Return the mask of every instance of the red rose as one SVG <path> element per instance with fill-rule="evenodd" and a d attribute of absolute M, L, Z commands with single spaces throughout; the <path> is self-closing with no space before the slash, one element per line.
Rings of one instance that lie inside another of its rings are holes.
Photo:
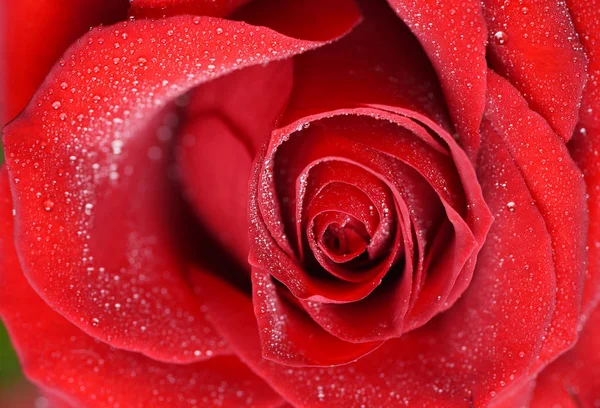
<path fill-rule="evenodd" d="M 7 5 L 6 121 L 12 119 L 39 85 L 29 104 L 3 131 L 7 164 L 0 177 L 0 254 L 0 311 L 29 378 L 55 403 L 76 407 L 334 406 L 489 407 L 592 407 L 600 405 L 600 312 L 596 307 L 600 293 L 599 139 L 600 135 L 600 4 L 594 1 L 532 3 L 375 0 L 236 0 L 136 0 L 63 4 L 49 1 Z M 119 22 L 92 29 L 60 54 L 86 26 Z"/>

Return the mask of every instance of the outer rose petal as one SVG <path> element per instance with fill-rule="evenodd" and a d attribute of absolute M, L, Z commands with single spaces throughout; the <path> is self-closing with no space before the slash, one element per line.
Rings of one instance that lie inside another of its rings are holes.
<path fill-rule="evenodd" d="M 461 143 L 470 157 L 474 157 L 480 143 L 479 128 L 485 106 L 486 80 L 486 62 L 485 58 L 486 28 L 482 13 L 480 1 L 474 0 L 461 1 L 447 0 L 439 0 L 434 2 L 427 0 L 388 0 L 389 4 L 410 28 L 423 46 L 439 76 L 454 123 L 461 137 Z"/>
<path fill-rule="evenodd" d="M 583 176 L 571 158 L 565 146 L 544 120 L 537 114 L 530 110 L 526 102 L 516 89 L 500 76 L 490 71 L 488 78 L 488 104 L 486 112 L 486 118 L 508 146 L 511 155 L 517 164 L 532 195 L 535 205 L 540 209 L 552 241 L 557 290 L 556 297 L 556 309 L 535 369 L 541 368 L 571 346 L 576 340 L 581 308 L 581 302 L 586 266 L 586 254 L 587 212 Z"/>
<path fill-rule="evenodd" d="M 132 11 L 133 15 L 161 17 L 185 14 L 220 16 L 225 16 L 235 10 L 237 11 L 227 18 L 235 20 L 244 21 L 252 25 L 269 27 L 281 33 L 292 37 L 318 41 L 327 41 L 338 36 L 357 21 L 358 13 L 355 3 L 349 0 L 217 0 L 133 0 L 133 7 Z"/>
<path fill-rule="evenodd" d="M 247 3 L 252 0 L 129 0 L 130 4 L 130 15 L 137 17 L 148 17 L 153 18 L 183 14 L 191 14 L 218 17 L 224 17 L 228 15 L 237 8 Z"/>
<path fill-rule="evenodd" d="M 87 0 L 83 8 L 80 0 L 20 0 L 2 2 L 1 25 L 2 53 L 0 57 L 0 74 L 2 72 L 0 125 L 14 118 L 25 106 L 52 66 L 69 45 L 91 27 L 101 24 L 110 24 L 126 18 L 128 4 L 127 0 Z"/>
<path fill-rule="evenodd" d="M 197 407 L 214 406 L 237 407 L 245 405 L 260 406 L 277 406 L 280 402 L 280 397 L 235 357 L 217 357 L 203 362 L 186 365 L 174 365 L 157 362 L 139 354 L 115 349 L 87 335 L 54 311 L 33 291 L 22 274 L 12 240 L 13 225 L 10 213 L 12 208 L 7 176 L 3 168 L 0 178 L 0 249 L 2 274 L 0 278 L 0 313 L 10 333 L 25 371 L 30 380 L 72 406 L 91 407 Z"/>
<path fill-rule="evenodd" d="M 597 308 L 588 319 L 577 343 L 574 348 L 563 355 L 543 371 L 538 377 L 531 408 L 561 407 L 565 408 L 596 407 L 600 406 L 600 308 Z"/>
<path fill-rule="evenodd" d="M 117 347 L 140 352 L 162 361 L 197 361 L 209 353 L 225 352 L 220 338 L 205 321 L 199 301 L 192 293 L 184 276 L 186 269 L 177 237 L 185 241 L 185 221 L 181 219 L 168 175 L 168 146 L 163 146 L 155 130 L 168 122 L 172 107 L 169 102 L 194 86 L 241 68 L 285 58 L 325 43 L 290 38 L 263 27 L 211 18 L 187 16 L 170 18 L 159 22 L 135 21 L 93 31 L 77 43 L 63 58 L 22 116 L 6 128 L 4 138 L 17 216 L 16 243 L 25 273 L 44 300 L 84 331 Z M 347 24 L 338 36 L 350 29 Z"/>
<path fill-rule="evenodd" d="M 571 138 L 578 116 L 579 103 L 586 78 L 586 57 L 580 44 L 565 2 L 558 1 L 506 2 L 502 0 L 483 0 L 483 9 L 488 24 L 489 38 L 489 49 L 492 68 L 505 77 L 521 92 L 531 107 L 545 118 L 560 137 L 567 141 Z"/>
<path fill-rule="evenodd" d="M 572 155 L 582 170 L 587 185 L 589 216 L 590 221 L 588 233 L 588 268 L 583 299 L 582 311 L 585 322 L 576 345 L 539 374 L 531 408 L 558 406 L 568 408 L 595 407 L 600 405 L 600 330 L 600 309 L 597 305 L 600 281 L 600 162 L 597 157 L 600 146 L 600 85 L 596 79 L 600 74 L 600 3 L 596 0 L 585 2 L 567 1 L 569 8 L 589 61 L 589 78 L 584 91 L 578 127 L 571 146 Z"/>
<path fill-rule="evenodd" d="M 592 311 L 600 298 L 600 161 L 598 157 L 600 146 L 600 83 L 598 79 L 600 75 L 600 1 L 596 0 L 586 1 L 567 1 L 576 28 L 589 60 L 589 79 L 585 87 L 579 117 L 579 123 L 571 145 L 571 152 L 574 159 L 582 170 L 587 187 L 589 216 L 588 243 L 588 267 L 582 309 L 584 317 Z"/>
<path fill-rule="evenodd" d="M 179 130 L 177 155 L 179 172 L 183 182 L 184 193 L 193 205 L 200 222 L 217 241 L 237 260 L 238 264 L 246 266 L 248 253 L 247 202 L 248 184 L 253 160 L 288 100 L 293 80 L 293 64 L 291 59 L 262 66 L 250 67 L 202 85 L 193 91 L 182 125 Z"/>

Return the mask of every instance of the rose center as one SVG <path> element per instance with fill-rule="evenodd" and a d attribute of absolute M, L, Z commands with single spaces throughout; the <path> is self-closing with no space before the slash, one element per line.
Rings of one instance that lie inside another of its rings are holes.
<path fill-rule="evenodd" d="M 349 258 L 353 258 L 363 253 L 367 248 L 370 241 L 370 237 L 363 224 L 352 218 L 350 218 L 347 223 L 342 224 L 336 223 L 332 223 L 327 227 L 319 241 L 319 247 L 333 260 L 339 262 L 344 262 Z"/>

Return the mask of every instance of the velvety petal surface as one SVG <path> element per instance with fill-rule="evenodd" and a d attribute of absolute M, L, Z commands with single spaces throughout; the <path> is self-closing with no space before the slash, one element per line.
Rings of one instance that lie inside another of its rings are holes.
<path fill-rule="evenodd" d="M 77 0 L 24 0 L 22 1 L 7 1 L 2 3 L 2 48 L 0 62 L 0 73 L 2 71 L 0 125 L 10 121 L 23 109 L 54 64 L 71 43 L 86 32 L 91 27 L 102 24 L 111 24 L 126 18 L 128 5 L 127 0 L 88 0 L 85 7 L 81 7 L 81 2 Z"/>
<path fill-rule="evenodd" d="M 9 331 L 25 372 L 29 379 L 48 392 L 73 407 L 158 407 L 162 406 L 187 407 L 223 406 L 228 407 L 251 406 L 277 406 L 281 402 L 279 396 L 234 356 L 217 357 L 198 363 L 186 365 L 173 365 L 155 361 L 140 354 L 116 349 L 86 334 L 50 308 L 31 288 L 21 271 L 13 243 L 13 225 L 12 208 L 7 176 L 3 168 L 0 180 L 0 244 L 2 271 L 0 278 L 0 314 Z"/>
<path fill-rule="evenodd" d="M 252 0 L 154 0 L 129 0 L 130 6 L 130 15 L 135 17 L 156 18 L 181 14 L 189 14 L 205 16 L 224 17 L 228 15 L 237 8 L 242 6 Z"/>
<path fill-rule="evenodd" d="M 290 95 L 293 77 L 292 62 L 288 60 L 263 66 L 251 67 L 212 81 L 194 90 L 187 105 L 177 137 L 177 151 L 178 172 L 182 181 L 184 195 L 192 204 L 199 221 L 229 254 L 234 256 L 239 265 L 246 265 L 248 252 L 247 205 L 248 182 L 253 159 L 268 136 Z"/>
<path fill-rule="evenodd" d="M 535 408 L 549 406 L 574 407 L 593 407 L 600 404 L 600 374 L 598 370 L 600 358 L 600 347 L 598 331 L 600 324 L 600 311 L 597 307 L 600 280 L 600 238 L 599 234 L 600 186 L 600 165 L 597 157 L 600 144 L 600 116 L 597 111 L 600 106 L 600 87 L 596 79 L 600 74 L 600 9 L 597 1 L 581 2 L 569 1 L 567 4 L 589 61 L 588 73 L 589 77 L 584 90 L 578 125 L 570 147 L 573 157 L 583 172 L 587 188 L 589 217 L 588 242 L 588 267 L 582 307 L 583 318 L 581 322 L 583 326 L 577 342 L 574 347 L 541 372 L 538 377 L 531 406 Z"/>
<path fill-rule="evenodd" d="M 589 317 L 577 343 L 574 348 L 560 357 L 538 376 L 531 406 L 532 408 L 553 407 L 577 408 L 582 407 L 597 407 L 600 403 L 600 333 L 600 309 L 596 309 Z"/>
<path fill-rule="evenodd" d="M 508 392 L 497 398 L 492 401 L 490 407 L 493 408 L 530 408 L 536 383 L 535 380 L 524 380 L 521 385 L 516 387 Z"/>
<path fill-rule="evenodd" d="M 541 1 L 523 2 L 506 2 L 502 0 L 483 0 L 483 8 L 488 28 L 489 46 L 489 59 L 494 70 L 507 78 L 523 95 L 533 110 L 545 118 L 558 135 L 565 141 L 570 140 L 577 121 L 583 87 L 586 81 L 587 60 L 570 16 L 566 2 L 545 2 Z"/>
<path fill-rule="evenodd" d="M 486 116 L 492 126 L 505 141 L 513 158 L 519 167 L 526 183 L 531 192 L 535 205 L 539 208 L 551 237 L 554 252 L 553 257 L 557 287 L 555 312 L 536 366 L 541 367 L 570 347 L 576 341 L 587 260 L 586 246 L 588 214 L 587 213 L 583 175 L 571 158 L 564 144 L 544 120 L 538 115 L 530 110 L 526 102 L 506 80 L 491 71 L 488 77 L 489 98 Z"/>
<path fill-rule="evenodd" d="M 453 121 L 461 137 L 461 143 L 472 158 L 480 145 L 479 127 L 485 106 L 486 80 L 486 25 L 483 16 L 480 2 L 475 0 L 459 1 L 446 0 L 433 2 L 426 0 L 388 0 L 389 4 L 417 37 L 431 61 L 439 77 Z"/>
<path fill-rule="evenodd" d="M 138 20 L 92 31 L 78 42 L 61 60 L 25 112 L 5 130 L 4 137 L 16 215 L 16 244 L 25 273 L 40 296 L 69 320 L 86 332 L 117 347 L 140 352 L 159 360 L 189 362 L 226 352 L 224 342 L 206 321 L 199 301 L 188 286 L 185 256 L 181 251 L 190 239 L 168 169 L 171 145 L 161 138 L 163 126 L 175 126 L 172 116 L 177 108 L 174 99 L 194 87 L 240 68 L 282 59 L 325 43 L 290 38 L 266 28 L 206 17 L 185 16 L 156 21 Z M 339 32 L 341 36 L 354 21 Z"/>
<path fill-rule="evenodd" d="M 594 0 L 584 2 L 568 1 L 569 10 L 589 61 L 588 73 L 589 77 L 584 90 L 581 107 L 579 113 L 579 122 L 570 146 L 571 154 L 583 173 L 587 188 L 589 217 L 588 240 L 588 266 L 582 307 L 583 315 L 587 316 L 595 307 L 600 297 L 600 162 L 598 158 L 600 146 L 600 84 L 598 80 L 600 76 L 600 2 Z"/>

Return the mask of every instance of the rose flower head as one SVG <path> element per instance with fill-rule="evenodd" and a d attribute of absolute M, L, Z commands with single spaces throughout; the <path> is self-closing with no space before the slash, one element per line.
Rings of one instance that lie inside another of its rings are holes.
<path fill-rule="evenodd" d="M 600 159 L 600 3 L 595 0 L 544 1 L 306 0 L 140 0 L 40 1 L 26 0 L 5 5 L 2 115 L 5 162 L 0 173 L 0 313 L 26 374 L 53 407 L 442 407 L 447 408 L 600 407 Z"/>

